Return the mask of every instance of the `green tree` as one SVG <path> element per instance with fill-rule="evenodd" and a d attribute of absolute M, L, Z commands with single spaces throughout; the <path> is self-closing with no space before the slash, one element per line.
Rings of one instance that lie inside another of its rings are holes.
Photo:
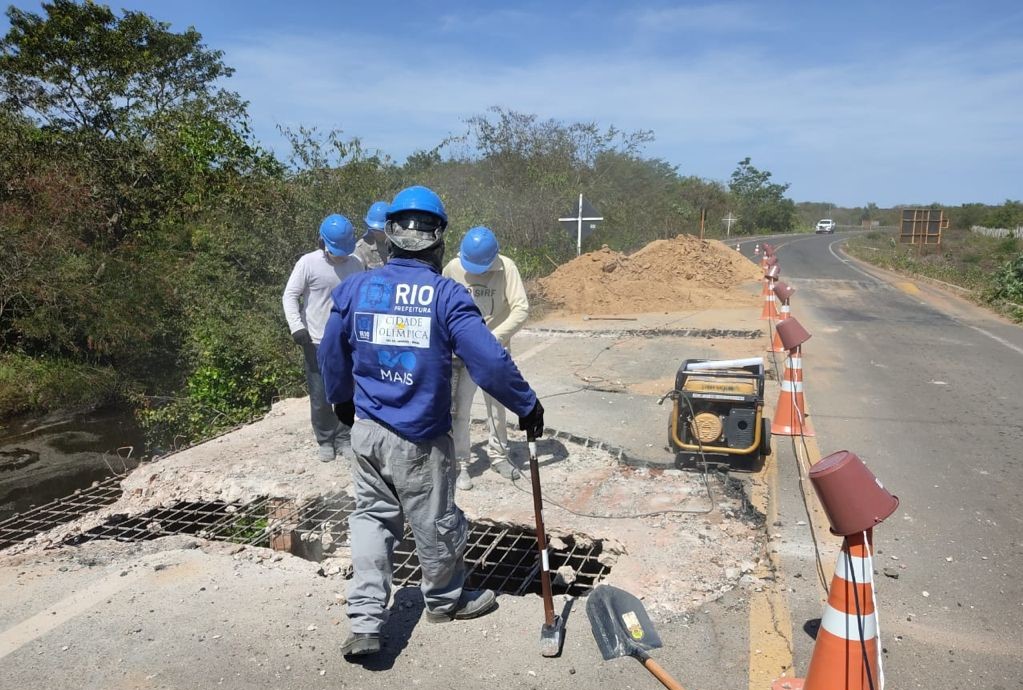
<path fill-rule="evenodd" d="M 878 220 L 879 213 L 879 209 L 876 203 L 872 202 L 868 202 L 866 206 L 863 209 L 860 215 L 860 221 L 867 221 Z"/>
<path fill-rule="evenodd" d="M 795 222 L 796 213 L 794 203 L 784 196 L 790 185 L 771 182 L 772 172 L 758 170 L 752 163 L 749 156 L 738 163 L 730 178 L 729 189 L 737 203 L 739 220 L 738 225 L 740 232 L 751 234 L 757 231 L 783 232 L 792 228 Z"/>
<path fill-rule="evenodd" d="M 260 256 L 239 244 L 246 226 L 282 196 L 277 188 L 284 168 L 252 142 L 242 99 L 219 85 L 232 74 L 218 51 L 208 49 L 194 28 L 178 33 L 142 12 L 116 13 L 101 4 L 56 0 L 43 4 L 39 14 L 12 7 L 7 10 L 10 28 L 0 41 L 0 207 L 0 341 L 3 351 L 88 368 L 103 368 L 146 384 L 174 386 L 190 376 L 190 361 L 182 358 L 182 348 L 201 339 L 200 324 L 213 323 L 191 282 L 202 280 L 221 303 L 244 307 L 232 316 L 268 302 L 234 289 L 236 277 L 279 280 L 276 272 L 259 263 Z M 197 268 L 199 254 L 222 272 Z"/>
<path fill-rule="evenodd" d="M 192 211 L 207 198 L 223 190 L 237 174 L 272 165 L 271 160 L 250 143 L 244 103 L 236 94 L 217 86 L 234 71 L 224 64 L 222 52 L 208 49 L 194 27 L 177 34 L 145 13 L 126 11 L 119 17 L 106 5 L 57 0 L 42 4 L 43 15 L 11 7 L 6 11 L 11 27 L 0 43 L 0 99 L 5 109 L 25 116 L 41 126 L 40 141 L 58 154 L 77 158 L 93 184 L 99 188 L 107 222 L 82 239 L 109 249 L 138 232 L 150 230 L 156 220 Z"/>
<path fill-rule="evenodd" d="M 1017 227 L 1023 226 L 1023 202 L 1009 199 L 1005 201 L 1001 206 L 997 207 L 986 215 L 982 224 L 988 227 L 1013 229 Z"/>

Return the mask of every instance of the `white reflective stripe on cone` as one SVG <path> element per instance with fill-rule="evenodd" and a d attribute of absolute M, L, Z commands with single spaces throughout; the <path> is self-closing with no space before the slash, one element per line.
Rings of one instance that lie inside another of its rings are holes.
<path fill-rule="evenodd" d="M 838 557 L 835 569 L 835 575 L 848 582 L 859 584 L 873 583 L 872 574 L 867 559 L 851 555 L 843 552 Z"/>
<path fill-rule="evenodd" d="M 833 608 L 830 604 L 826 604 L 821 622 L 821 628 L 833 635 L 842 639 L 859 641 L 864 640 L 868 641 L 877 638 L 877 627 L 875 617 L 873 613 L 863 616 L 857 616 L 853 614 L 846 614 Z M 860 636 L 860 626 L 862 626 L 863 637 Z"/>
<path fill-rule="evenodd" d="M 781 385 L 781 390 L 787 392 L 803 392 L 803 383 L 798 381 L 794 382 L 785 380 L 783 380 L 780 385 Z"/>
<path fill-rule="evenodd" d="M 791 357 L 791 355 L 788 359 L 789 363 L 789 369 L 801 369 L 802 367 L 801 361 L 801 357 Z"/>
<path fill-rule="evenodd" d="M 787 304 L 783 303 L 780 308 L 782 313 L 790 313 L 790 306 Z"/>

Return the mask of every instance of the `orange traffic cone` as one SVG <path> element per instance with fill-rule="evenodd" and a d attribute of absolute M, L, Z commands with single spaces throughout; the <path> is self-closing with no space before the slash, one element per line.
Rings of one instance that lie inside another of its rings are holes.
<path fill-rule="evenodd" d="M 773 290 L 768 289 L 764 295 L 764 305 L 759 319 L 772 320 L 776 320 L 780 317 L 776 305 L 776 298 Z"/>
<path fill-rule="evenodd" d="M 832 453 L 814 464 L 808 475 L 834 533 L 845 537 L 824 611 L 806 678 L 781 678 L 772 683 L 772 690 L 882 690 L 884 682 L 878 617 L 874 595 L 872 529 L 889 517 L 899 506 L 899 497 L 893 496 L 854 453 L 845 450 Z"/>
<path fill-rule="evenodd" d="M 812 656 L 805 679 L 780 679 L 771 686 L 776 689 L 787 688 L 809 690 L 879 690 L 880 664 L 877 616 L 874 605 L 871 537 L 871 529 L 845 538 L 835 571 L 827 603 L 824 609 Z"/>
<path fill-rule="evenodd" d="M 776 257 L 765 254 L 761 262 L 761 269 L 765 274 L 765 278 L 767 273 L 771 267 L 777 265 L 778 262 Z"/>
<path fill-rule="evenodd" d="M 773 291 L 780 304 L 778 321 L 780 322 L 789 318 L 790 314 L 790 297 L 796 290 L 785 283 L 779 281 L 773 286 Z M 771 348 L 767 351 L 778 353 L 786 351 L 776 327 Z"/>
<path fill-rule="evenodd" d="M 776 327 L 783 345 L 789 354 L 786 360 L 784 374 L 780 383 L 781 389 L 772 420 L 772 435 L 797 436 L 816 436 L 806 416 L 803 386 L 803 377 L 801 351 L 801 345 L 809 339 L 810 335 L 793 316 L 779 323 Z"/>
<path fill-rule="evenodd" d="M 763 292 L 764 300 L 764 304 L 760 318 L 763 319 L 777 320 L 779 316 L 777 309 L 777 300 L 773 288 L 773 284 L 778 278 L 780 271 L 780 267 L 775 263 L 766 268 L 765 279 L 768 281 Z"/>

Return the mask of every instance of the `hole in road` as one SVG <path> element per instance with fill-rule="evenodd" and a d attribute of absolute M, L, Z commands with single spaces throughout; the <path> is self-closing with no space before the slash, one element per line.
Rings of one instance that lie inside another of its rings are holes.
<path fill-rule="evenodd" d="M 264 498 L 242 505 L 219 502 L 181 502 L 169 507 L 155 508 L 137 516 L 115 515 L 101 525 L 66 540 L 70 546 L 96 540 L 135 542 L 175 535 L 192 535 L 211 540 L 274 548 L 313 561 L 321 561 L 348 545 L 348 517 L 355 507 L 354 499 L 345 494 L 314 499 L 300 505 L 288 500 Z M 540 592 L 540 563 L 534 532 L 517 526 L 470 522 L 465 557 L 469 586 L 518 595 Z M 548 548 L 554 594 L 584 595 L 609 574 L 613 560 L 603 553 L 603 541 L 579 536 L 553 538 Z M 397 587 L 419 585 L 421 570 L 411 533 L 407 526 L 402 541 L 395 547 L 393 584 Z"/>

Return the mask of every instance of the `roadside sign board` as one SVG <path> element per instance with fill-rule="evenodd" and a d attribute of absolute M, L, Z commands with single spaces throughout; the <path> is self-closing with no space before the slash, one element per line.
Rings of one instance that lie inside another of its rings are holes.
<path fill-rule="evenodd" d="M 925 209 L 902 209 L 899 242 L 923 245 L 941 245 L 942 230 L 947 229 L 949 220 L 944 216 L 943 210 Z"/>
<path fill-rule="evenodd" d="M 581 238 L 585 239 L 596 230 L 600 221 L 600 217 L 599 213 L 589 201 L 583 197 L 581 207 L 581 213 L 578 205 L 559 219 L 559 223 L 566 232 L 575 237 L 580 232 L 579 227 L 579 217 L 582 216 L 581 231 Z"/>
<path fill-rule="evenodd" d="M 575 216 L 567 216 L 558 218 L 558 222 L 568 231 L 576 236 L 577 256 L 581 253 L 582 238 L 589 236 L 597 228 L 597 224 L 604 219 L 591 204 L 579 193 L 578 202 L 573 212 Z"/>

